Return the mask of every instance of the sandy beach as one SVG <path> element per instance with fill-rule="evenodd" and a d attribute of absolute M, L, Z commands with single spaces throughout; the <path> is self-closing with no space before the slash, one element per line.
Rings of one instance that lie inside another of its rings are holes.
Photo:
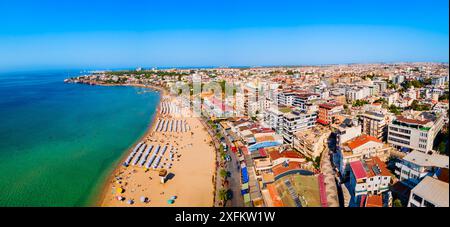
<path fill-rule="evenodd" d="M 150 206 L 155 207 L 172 206 L 193 207 L 201 206 L 205 207 L 213 205 L 214 194 L 213 177 L 215 170 L 215 151 L 208 133 L 204 128 L 199 119 L 186 114 L 187 109 L 180 108 L 175 97 L 168 96 L 164 90 L 158 89 L 162 91 L 161 101 L 155 117 L 151 126 L 141 140 L 131 147 L 107 181 L 98 202 L 98 206 L 116 207 L 129 206 Z M 155 154 L 156 159 L 160 159 L 159 165 L 155 166 L 155 161 L 147 168 L 138 164 L 131 164 L 127 167 L 121 165 L 139 142 L 144 142 L 147 147 L 152 147 L 148 159 L 136 157 L 131 160 L 139 159 L 139 163 L 147 163 L 158 146 L 160 152 Z M 163 185 L 158 171 L 162 168 L 166 169 L 168 174 Z M 142 198 L 146 198 L 147 202 L 142 202 Z M 172 198 L 173 204 L 167 203 Z"/>

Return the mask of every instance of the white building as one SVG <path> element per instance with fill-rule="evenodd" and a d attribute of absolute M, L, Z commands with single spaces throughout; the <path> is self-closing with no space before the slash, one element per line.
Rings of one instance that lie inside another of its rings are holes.
<path fill-rule="evenodd" d="M 348 89 L 345 94 L 347 102 L 351 103 L 352 101 L 363 99 L 371 95 L 371 91 L 369 87 L 364 86 L 362 87 L 353 87 Z"/>
<path fill-rule="evenodd" d="M 310 112 L 305 111 L 301 111 L 295 110 L 290 113 L 284 114 L 283 120 L 284 120 L 283 124 L 283 128 L 282 135 L 284 139 L 285 142 L 292 145 L 294 133 L 295 133 L 302 130 L 310 128 L 315 126 L 316 121 L 317 117 L 317 112 L 309 111 Z"/>
<path fill-rule="evenodd" d="M 337 160 L 339 164 L 339 171 L 342 178 L 345 178 L 350 170 L 349 163 L 360 160 L 368 159 L 373 157 L 377 157 L 381 160 L 386 161 L 390 154 L 390 149 L 392 148 L 378 139 L 372 136 L 363 134 L 345 143 L 338 147 L 336 154 Z"/>
<path fill-rule="evenodd" d="M 403 158 L 401 162 L 396 163 L 396 168 L 395 173 L 398 177 L 400 181 L 411 188 L 417 185 L 421 180 L 427 176 L 433 176 L 437 172 L 439 168 L 449 168 L 449 157 L 447 156 L 436 154 L 428 154 L 418 151 L 414 150 L 408 154 Z"/>
<path fill-rule="evenodd" d="M 336 128 L 336 141 L 338 146 L 348 141 L 361 135 L 362 129 L 361 125 L 355 120 L 352 120 L 348 118 Z"/>
<path fill-rule="evenodd" d="M 432 177 L 426 176 L 418 185 L 411 190 L 408 205 L 408 207 L 449 207 L 449 184 Z"/>
<path fill-rule="evenodd" d="M 389 190 L 389 186 L 391 182 L 391 177 L 390 173 L 386 168 L 384 164 L 379 158 L 375 157 L 370 159 L 361 161 L 360 160 L 356 161 L 350 163 L 351 170 L 350 179 L 350 185 L 349 189 L 354 197 L 354 201 L 357 201 L 361 196 L 372 195 L 378 195 Z"/>
<path fill-rule="evenodd" d="M 281 134 L 283 130 L 284 118 L 284 113 L 280 111 L 277 107 L 271 107 L 264 111 L 264 123 L 270 128 L 274 130 L 279 134 Z"/>
<path fill-rule="evenodd" d="M 403 75 L 398 75 L 394 77 L 392 81 L 393 81 L 394 84 L 400 84 L 404 82 L 405 78 Z"/>
<path fill-rule="evenodd" d="M 277 94 L 278 104 L 278 105 L 291 106 L 293 105 L 294 99 L 294 98 L 297 93 L 293 91 L 284 91 Z"/>
<path fill-rule="evenodd" d="M 427 152 L 432 150 L 434 140 L 439 131 L 441 130 L 444 124 L 443 114 L 432 112 L 405 111 L 390 123 L 388 129 L 388 142 L 398 148 L 406 151 L 411 150 L 417 150 L 423 152 Z"/>

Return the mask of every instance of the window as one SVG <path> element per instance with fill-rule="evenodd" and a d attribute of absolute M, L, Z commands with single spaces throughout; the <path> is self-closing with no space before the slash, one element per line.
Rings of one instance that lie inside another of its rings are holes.
<path fill-rule="evenodd" d="M 394 127 L 389 127 L 390 130 L 394 131 L 398 131 L 398 129 Z"/>
<path fill-rule="evenodd" d="M 417 201 L 417 202 L 422 203 L 423 198 L 415 194 L 414 193 L 412 198 Z"/>
<path fill-rule="evenodd" d="M 410 144 L 409 141 L 406 141 L 398 139 L 394 137 L 388 137 L 388 141 L 389 140 L 400 143 L 408 145 Z"/>
<path fill-rule="evenodd" d="M 435 205 L 433 203 L 429 202 L 426 200 L 424 200 L 424 206 L 427 207 L 435 207 Z"/>
<path fill-rule="evenodd" d="M 406 129 L 401 129 L 400 127 L 399 132 L 400 132 L 408 134 L 410 134 L 411 131 Z"/>
<path fill-rule="evenodd" d="M 401 138 L 408 139 L 409 141 L 410 137 L 411 136 L 408 136 L 396 133 L 391 132 L 390 134 L 393 136 Z"/>

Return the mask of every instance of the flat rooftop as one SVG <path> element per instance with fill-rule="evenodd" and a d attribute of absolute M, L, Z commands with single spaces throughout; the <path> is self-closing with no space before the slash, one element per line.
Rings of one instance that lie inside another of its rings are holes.
<path fill-rule="evenodd" d="M 299 201 L 303 207 L 320 207 L 321 205 L 320 201 L 319 182 L 317 176 L 305 176 L 298 174 L 292 174 L 283 177 L 279 179 L 273 183 L 276 190 L 277 197 L 282 201 L 283 206 L 290 207 L 296 207 L 296 203 L 289 191 L 288 185 L 285 182 L 289 182 L 296 195 L 299 195 Z"/>
<path fill-rule="evenodd" d="M 432 203 L 437 206 L 449 207 L 449 184 L 445 182 L 439 180 L 428 176 L 426 176 L 417 186 L 413 188 L 411 192 L 416 194 L 420 196 L 424 199 Z"/>

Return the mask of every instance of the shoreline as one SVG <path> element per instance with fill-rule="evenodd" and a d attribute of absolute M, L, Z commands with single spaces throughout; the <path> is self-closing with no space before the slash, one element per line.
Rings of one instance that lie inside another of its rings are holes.
<path fill-rule="evenodd" d="M 135 141 L 121 156 L 118 162 L 115 163 L 112 170 L 103 181 L 100 189 L 95 199 L 91 202 L 92 206 L 98 207 L 111 206 L 115 207 L 128 205 L 115 200 L 112 191 L 116 186 L 115 180 L 117 176 L 122 176 L 129 170 L 134 171 L 125 178 L 130 179 L 130 185 L 124 184 L 131 187 L 133 183 L 139 183 L 137 187 L 143 186 L 142 190 L 150 191 L 151 202 L 147 204 L 137 204 L 134 206 L 155 206 L 160 207 L 167 206 L 164 202 L 163 196 L 155 194 L 156 189 L 163 190 L 162 195 L 165 192 L 182 196 L 174 206 L 198 206 L 213 207 L 215 191 L 214 184 L 211 178 L 215 179 L 215 164 L 216 158 L 215 148 L 210 145 L 212 139 L 201 123 L 201 119 L 189 117 L 184 117 L 182 114 L 178 117 L 161 114 L 161 103 L 169 98 L 172 103 L 175 97 L 170 95 L 166 88 L 153 85 L 131 84 L 97 84 L 100 86 L 126 86 L 148 88 L 160 92 L 160 97 L 156 111 L 144 134 Z M 144 173 L 146 177 L 154 178 L 156 171 L 152 170 L 140 174 L 141 170 L 134 167 L 125 168 L 120 165 L 140 141 L 147 141 L 148 143 L 149 138 L 156 139 L 172 140 L 173 143 L 184 145 L 183 147 L 175 148 L 185 150 L 189 153 L 183 156 L 182 161 L 178 160 L 177 166 L 169 171 L 176 173 L 177 177 L 175 181 L 171 179 L 170 182 L 175 185 L 168 186 L 161 184 L 155 180 L 148 181 L 143 179 Z M 180 134 L 176 133 L 166 135 L 155 132 L 156 120 L 165 118 L 172 119 L 181 119 L 189 122 L 191 128 L 196 128 L 189 132 Z M 185 180 L 192 177 L 192 182 L 197 180 L 199 188 L 190 190 L 184 190 L 185 187 L 195 187 Z M 195 162 L 200 159 L 204 160 L 206 165 L 197 166 Z M 194 141 L 190 148 L 186 148 L 187 146 L 186 141 L 190 142 Z M 194 131 L 197 136 L 200 132 L 200 136 L 193 137 Z M 184 173 L 191 171 L 192 176 Z M 135 190 L 131 188 L 131 194 Z M 206 192 L 209 196 L 204 196 Z M 206 133 L 203 137 L 202 132 Z"/>
<path fill-rule="evenodd" d="M 125 160 L 127 156 L 137 144 L 151 134 L 152 131 L 155 126 L 155 121 L 160 115 L 159 110 L 162 98 L 168 92 L 164 88 L 151 85 L 129 84 L 131 85 L 113 84 L 95 84 L 95 86 L 118 86 L 131 87 L 148 88 L 160 92 L 160 98 L 158 101 L 157 107 L 154 114 L 143 135 L 138 138 L 126 151 L 122 153 L 117 163 L 115 162 L 111 172 L 109 172 L 107 176 L 100 185 L 101 185 L 100 189 L 97 194 L 92 201 L 90 201 L 91 207 L 101 207 L 103 202 L 106 197 L 109 190 L 108 185 L 109 187 L 109 183 L 113 180 L 115 175 L 119 172 L 118 166 Z"/>

